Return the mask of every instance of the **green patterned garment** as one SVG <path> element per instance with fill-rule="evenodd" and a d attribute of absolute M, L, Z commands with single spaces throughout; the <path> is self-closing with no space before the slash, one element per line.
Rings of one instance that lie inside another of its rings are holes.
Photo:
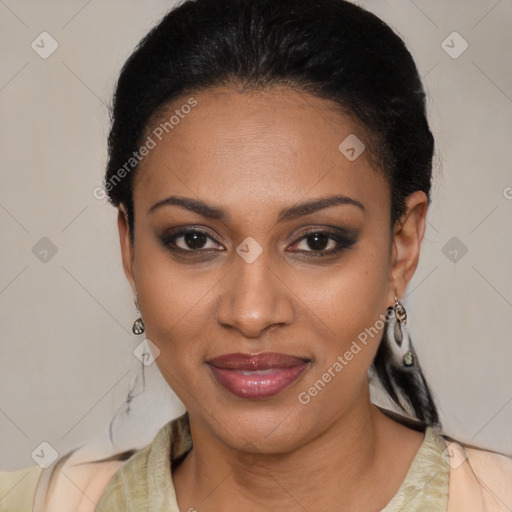
<path fill-rule="evenodd" d="M 179 512 L 171 474 L 171 465 L 180 461 L 192 447 L 188 414 L 186 413 L 161 428 L 151 444 L 131 457 L 114 475 L 105 489 L 96 507 L 94 512 L 139 512 L 143 510 L 149 512 Z M 446 446 L 442 437 L 428 426 L 425 431 L 425 437 L 410 467 L 405 479 L 396 494 L 381 512 L 446 512 L 447 506 L 449 475 L 449 465 L 443 456 Z"/>

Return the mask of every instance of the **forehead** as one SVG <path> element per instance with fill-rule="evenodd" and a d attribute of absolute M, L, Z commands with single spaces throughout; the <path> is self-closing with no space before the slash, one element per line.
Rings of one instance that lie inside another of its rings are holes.
<path fill-rule="evenodd" d="M 299 198 L 336 193 L 349 195 L 361 201 L 386 203 L 387 186 L 369 157 L 372 142 L 359 124 L 339 110 L 333 102 L 288 88 L 274 89 L 263 92 L 241 93 L 229 88 L 216 88 L 186 96 L 164 109 L 158 119 L 148 129 L 146 135 L 156 143 L 139 165 L 134 191 L 134 200 L 139 203 L 155 202 L 178 191 L 191 197 L 210 199 L 215 203 L 238 203 L 248 200 L 269 206 L 285 198 L 288 204 L 291 197 Z M 357 159 L 351 160 L 341 151 L 354 136 L 365 144 L 366 148 Z M 182 108 L 192 102 L 197 102 L 193 108 Z"/>

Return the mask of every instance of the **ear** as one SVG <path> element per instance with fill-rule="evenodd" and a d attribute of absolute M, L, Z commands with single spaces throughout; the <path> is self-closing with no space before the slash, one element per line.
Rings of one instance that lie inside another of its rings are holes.
<path fill-rule="evenodd" d="M 131 242 L 129 230 L 128 217 L 126 210 L 123 204 L 120 204 L 118 210 L 118 219 L 117 217 L 120 241 L 122 260 L 124 271 L 134 295 L 136 290 L 135 285 L 135 281 L 133 276 L 134 258 L 134 248 Z"/>
<path fill-rule="evenodd" d="M 406 197 L 406 211 L 396 224 L 393 237 L 392 260 L 392 265 L 390 279 L 390 295 L 388 298 L 388 305 L 391 306 L 394 302 L 395 292 L 398 299 L 402 297 L 417 267 L 419 260 L 421 242 L 422 242 L 426 226 L 426 217 L 429 205 L 427 195 L 422 191 L 416 191 Z"/>

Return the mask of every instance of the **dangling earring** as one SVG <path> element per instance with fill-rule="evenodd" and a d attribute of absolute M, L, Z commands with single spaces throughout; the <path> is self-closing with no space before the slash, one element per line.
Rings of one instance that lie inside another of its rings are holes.
<path fill-rule="evenodd" d="M 405 367 L 410 367 L 415 366 L 415 356 L 412 350 L 412 347 L 409 335 L 406 328 L 407 316 L 405 308 L 395 295 L 395 302 L 392 306 L 396 320 L 391 327 L 393 331 L 392 334 L 396 345 L 397 357 L 401 357 L 401 364 Z"/>
<path fill-rule="evenodd" d="M 145 329 L 145 326 L 141 316 L 137 319 L 136 319 L 132 327 L 132 331 L 135 335 L 139 335 L 144 333 Z M 138 306 L 137 299 L 137 291 L 135 294 L 134 302 L 138 312 L 140 313 Z"/>

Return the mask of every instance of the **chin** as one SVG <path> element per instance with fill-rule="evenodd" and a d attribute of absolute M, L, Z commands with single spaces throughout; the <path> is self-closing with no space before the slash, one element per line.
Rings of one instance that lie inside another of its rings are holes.
<path fill-rule="evenodd" d="M 228 444 L 234 448 L 243 451 L 266 453 L 277 453 L 287 451 L 302 443 L 312 421 L 306 417 L 311 414 L 306 408 L 290 398 L 290 402 L 287 407 L 286 402 L 275 403 L 264 401 L 240 404 L 230 406 L 222 405 L 219 413 L 212 413 L 216 420 L 212 426 L 224 440 Z M 226 425 L 225 429 L 219 426 Z"/>

